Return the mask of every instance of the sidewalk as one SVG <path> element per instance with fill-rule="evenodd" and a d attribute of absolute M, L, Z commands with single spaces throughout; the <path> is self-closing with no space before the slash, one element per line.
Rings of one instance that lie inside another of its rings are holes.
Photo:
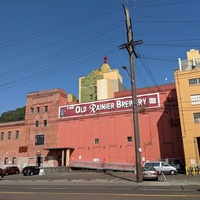
<path fill-rule="evenodd" d="M 179 186 L 188 185 L 200 185 L 200 174 L 196 175 L 188 175 L 178 174 L 180 175 L 168 176 L 166 178 L 166 183 L 161 176 L 160 181 L 160 183 L 163 185 L 169 184 L 170 185 L 181 185 Z"/>
<path fill-rule="evenodd" d="M 127 174 L 127 177 L 124 177 L 123 175 L 123 179 L 120 180 L 120 176 L 118 180 L 111 181 L 113 182 L 111 183 L 115 182 L 119 182 L 125 184 L 130 184 L 147 185 L 152 185 L 157 186 L 155 185 L 164 186 L 183 186 L 192 185 L 190 186 L 200 185 L 200 174 L 196 175 L 187 175 L 183 174 L 173 175 L 163 175 L 165 176 L 159 175 L 159 180 L 157 181 L 146 180 L 141 183 L 139 183 L 136 181 L 136 177 L 132 178 L 131 179 L 129 174 Z"/>

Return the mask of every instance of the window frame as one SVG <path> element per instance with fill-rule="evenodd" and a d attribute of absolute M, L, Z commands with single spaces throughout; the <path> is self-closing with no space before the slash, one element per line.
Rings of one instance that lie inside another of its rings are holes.
<path fill-rule="evenodd" d="M 44 107 L 44 111 L 45 113 L 48 112 L 48 106 L 46 104 Z"/>
<path fill-rule="evenodd" d="M 19 130 L 16 130 L 15 134 L 15 138 L 16 140 L 19 139 Z"/>
<path fill-rule="evenodd" d="M 33 114 L 34 114 L 34 107 L 31 107 L 30 109 L 30 113 Z"/>
<path fill-rule="evenodd" d="M 127 142 L 132 142 L 132 136 L 127 136 Z"/>
<path fill-rule="evenodd" d="M 35 122 L 35 126 L 36 128 L 39 127 L 39 120 L 36 120 Z"/>
<path fill-rule="evenodd" d="M 11 140 L 11 131 L 8 131 L 8 135 L 7 139 L 10 140 Z"/>
<path fill-rule="evenodd" d="M 193 113 L 194 124 L 195 123 L 196 124 L 200 123 L 200 112 L 196 113 Z"/>
<path fill-rule="evenodd" d="M 46 118 L 44 121 L 43 119 L 43 125 L 45 128 L 48 124 L 48 122 Z"/>
<path fill-rule="evenodd" d="M 35 135 L 35 146 L 38 146 L 46 144 L 45 143 L 45 134 L 38 134 L 40 135 Z"/>
<path fill-rule="evenodd" d="M 36 108 L 37 110 L 37 114 L 41 113 L 40 112 L 40 107 L 38 105 Z"/>
<path fill-rule="evenodd" d="M 192 105 L 196 105 L 200 104 L 200 94 L 196 94 L 194 95 L 190 95 L 191 106 Z"/>
<path fill-rule="evenodd" d="M 1 135 L 0 140 L 4 140 L 4 133 L 5 132 L 1 131 Z"/>
<path fill-rule="evenodd" d="M 94 144 L 99 144 L 99 138 L 95 138 L 94 140 Z"/>
<path fill-rule="evenodd" d="M 194 78 L 192 79 L 188 79 L 188 82 L 190 86 L 195 85 L 196 85 L 200 84 L 200 78 Z"/>
<path fill-rule="evenodd" d="M 4 158 L 4 164 L 8 164 L 8 158 L 6 158 L 8 157 Z"/>
<path fill-rule="evenodd" d="M 12 160 L 12 164 L 16 164 L 16 157 L 13 157 Z"/>

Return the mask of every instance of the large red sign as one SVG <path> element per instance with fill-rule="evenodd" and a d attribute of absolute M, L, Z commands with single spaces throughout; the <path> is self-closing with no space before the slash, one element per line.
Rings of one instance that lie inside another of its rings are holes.
<path fill-rule="evenodd" d="M 125 111 L 132 108 L 133 104 L 131 95 L 127 97 L 112 99 L 100 101 L 91 102 L 76 104 L 67 105 L 59 107 L 59 118 L 65 118 L 82 116 L 89 115 L 101 114 L 113 112 Z M 160 105 L 159 93 L 150 93 L 152 94 L 138 95 L 137 98 L 137 103 L 138 107 L 142 107 L 151 108 L 159 107 Z"/>

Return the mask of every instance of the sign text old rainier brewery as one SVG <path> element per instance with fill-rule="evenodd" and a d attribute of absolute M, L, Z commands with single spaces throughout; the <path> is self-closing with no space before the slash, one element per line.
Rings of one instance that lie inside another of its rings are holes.
<path fill-rule="evenodd" d="M 133 104 L 131 95 L 128 97 L 118 98 L 105 100 L 92 102 L 83 103 L 77 104 L 73 104 L 62 106 L 59 107 L 59 118 L 65 118 L 83 116 L 88 115 L 103 114 L 113 112 L 125 111 L 131 109 L 132 109 Z M 160 102 L 159 95 L 158 93 L 150 93 L 152 94 L 138 95 L 137 98 L 137 103 L 138 107 L 154 108 L 160 106 Z"/>

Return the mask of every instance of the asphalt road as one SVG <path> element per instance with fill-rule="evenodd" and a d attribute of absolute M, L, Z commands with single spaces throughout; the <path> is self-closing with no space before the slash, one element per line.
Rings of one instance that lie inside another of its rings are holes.
<path fill-rule="evenodd" d="M 160 200 L 164 200 L 168 199 L 173 200 L 177 199 L 194 200 L 200 199 L 200 186 L 183 186 L 185 187 L 177 186 L 145 186 L 137 185 L 133 186 L 129 185 L 118 185 L 104 184 L 100 185 L 92 184 L 84 184 L 84 183 L 65 185 L 57 185 L 56 183 L 51 185 L 40 182 L 36 185 L 28 184 L 19 184 L 0 185 L 0 200 L 47 200 L 110 200 L 127 200 L 131 199 L 138 200 L 136 199 L 149 200 L 154 200 L 158 199 Z"/>
<path fill-rule="evenodd" d="M 138 200 L 157 200 L 155 199 L 164 200 L 168 199 L 173 200 L 177 199 L 194 200 L 200 199 L 200 175 L 193 176 L 179 175 L 172 175 L 166 176 L 167 182 L 163 182 L 162 177 L 159 177 L 159 181 L 145 181 L 141 184 L 136 182 L 135 174 L 127 172 L 110 172 L 106 173 L 96 172 L 71 172 L 69 173 L 59 173 L 42 175 L 24 176 L 22 174 L 5 176 L 3 180 L 0 181 L 0 200 L 65 200 L 127 200 L 131 199 Z M 173 182 L 176 184 L 167 184 Z M 189 183 L 191 184 L 184 184 Z"/>

